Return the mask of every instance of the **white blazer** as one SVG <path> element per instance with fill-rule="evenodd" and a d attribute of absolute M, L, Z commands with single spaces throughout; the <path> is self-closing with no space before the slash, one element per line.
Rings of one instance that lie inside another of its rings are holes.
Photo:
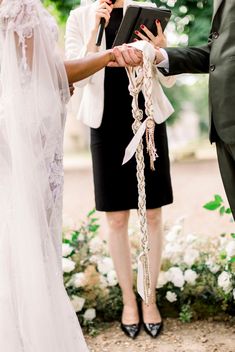
<path fill-rule="evenodd" d="M 77 99 L 76 105 L 78 104 L 77 118 L 90 127 L 97 128 L 101 125 L 104 107 L 104 69 L 103 69 L 93 75 L 77 83 L 76 86 L 78 91 L 76 95 Z M 66 29 L 65 45 L 66 49 L 66 59 L 78 59 L 90 54 L 87 49 L 86 45 L 87 45 L 92 28 L 94 28 L 95 20 L 95 13 L 98 5 L 98 1 L 85 6 L 81 6 L 71 11 L 70 15 L 67 22 Z M 156 5 L 150 2 L 139 2 L 128 0 L 124 0 L 123 12 L 125 13 L 127 7 L 131 4 L 142 6 L 150 6 L 155 7 Z M 161 83 L 168 87 L 173 85 L 176 79 L 172 77 L 165 77 L 158 72 L 158 78 L 160 75 Z M 104 51 L 106 48 L 106 44 L 105 33 L 104 33 L 99 51 Z M 159 106 L 157 106 L 157 98 L 155 103 L 153 100 L 154 110 L 159 111 Z M 158 92 L 156 89 L 156 95 Z M 153 98 L 154 96 L 154 90 L 153 92 Z"/>

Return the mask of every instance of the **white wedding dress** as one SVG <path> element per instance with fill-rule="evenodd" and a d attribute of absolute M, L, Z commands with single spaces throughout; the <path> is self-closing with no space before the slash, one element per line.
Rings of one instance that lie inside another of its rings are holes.
<path fill-rule="evenodd" d="M 3 0 L 0 5 L 0 350 L 4 352 L 87 352 L 88 350 L 77 319 L 63 285 L 63 278 L 61 264 L 61 233 L 63 176 L 62 155 L 63 132 L 65 119 L 65 104 L 69 97 L 68 85 L 64 66 L 56 52 L 57 27 L 53 19 L 46 11 L 39 0 Z"/>

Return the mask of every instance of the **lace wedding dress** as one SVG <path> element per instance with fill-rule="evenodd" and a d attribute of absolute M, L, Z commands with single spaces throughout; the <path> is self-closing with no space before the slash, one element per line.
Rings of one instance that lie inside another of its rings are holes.
<path fill-rule="evenodd" d="M 39 0 L 3 0 L 0 4 L 0 350 L 6 352 L 87 352 L 88 350 L 75 314 L 63 285 L 63 278 L 61 264 L 61 220 L 63 179 L 62 154 L 63 133 L 65 118 L 65 104 L 69 97 L 67 78 L 63 64 L 56 52 L 57 27 L 53 19 L 46 11 Z"/>

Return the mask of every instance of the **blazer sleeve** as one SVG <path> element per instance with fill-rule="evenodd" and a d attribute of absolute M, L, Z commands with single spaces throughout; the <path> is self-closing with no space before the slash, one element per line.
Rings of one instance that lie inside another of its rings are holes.
<path fill-rule="evenodd" d="M 80 16 L 79 10 L 75 10 L 71 11 L 66 24 L 65 45 L 65 47 L 66 59 L 70 60 L 83 58 L 84 57 L 88 54 L 86 44 L 84 43 L 84 39 L 82 34 L 81 31 L 81 25 L 79 25 L 79 14 Z M 88 78 L 82 80 L 76 83 L 76 87 L 83 87 L 88 83 L 90 82 L 91 78 L 92 77 L 88 77 Z"/>
<path fill-rule="evenodd" d="M 210 48 L 210 44 L 204 46 L 198 47 L 176 48 L 165 48 L 169 58 L 169 71 L 167 72 L 163 69 L 160 70 L 165 76 L 171 75 L 175 75 L 185 73 L 209 73 L 209 68 Z"/>

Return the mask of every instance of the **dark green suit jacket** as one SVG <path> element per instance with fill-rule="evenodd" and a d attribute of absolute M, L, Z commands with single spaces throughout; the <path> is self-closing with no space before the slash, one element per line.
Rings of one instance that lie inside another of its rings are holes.
<path fill-rule="evenodd" d="M 209 73 L 209 100 L 211 128 L 210 129 L 210 140 L 215 142 L 217 134 L 225 143 L 235 143 L 235 0 L 214 0 L 214 10 L 212 22 L 212 28 L 208 44 L 202 47 L 174 48 L 170 48 L 166 49 L 169 57 L 169 75 L 173 75 L 183 73 Z"/>

